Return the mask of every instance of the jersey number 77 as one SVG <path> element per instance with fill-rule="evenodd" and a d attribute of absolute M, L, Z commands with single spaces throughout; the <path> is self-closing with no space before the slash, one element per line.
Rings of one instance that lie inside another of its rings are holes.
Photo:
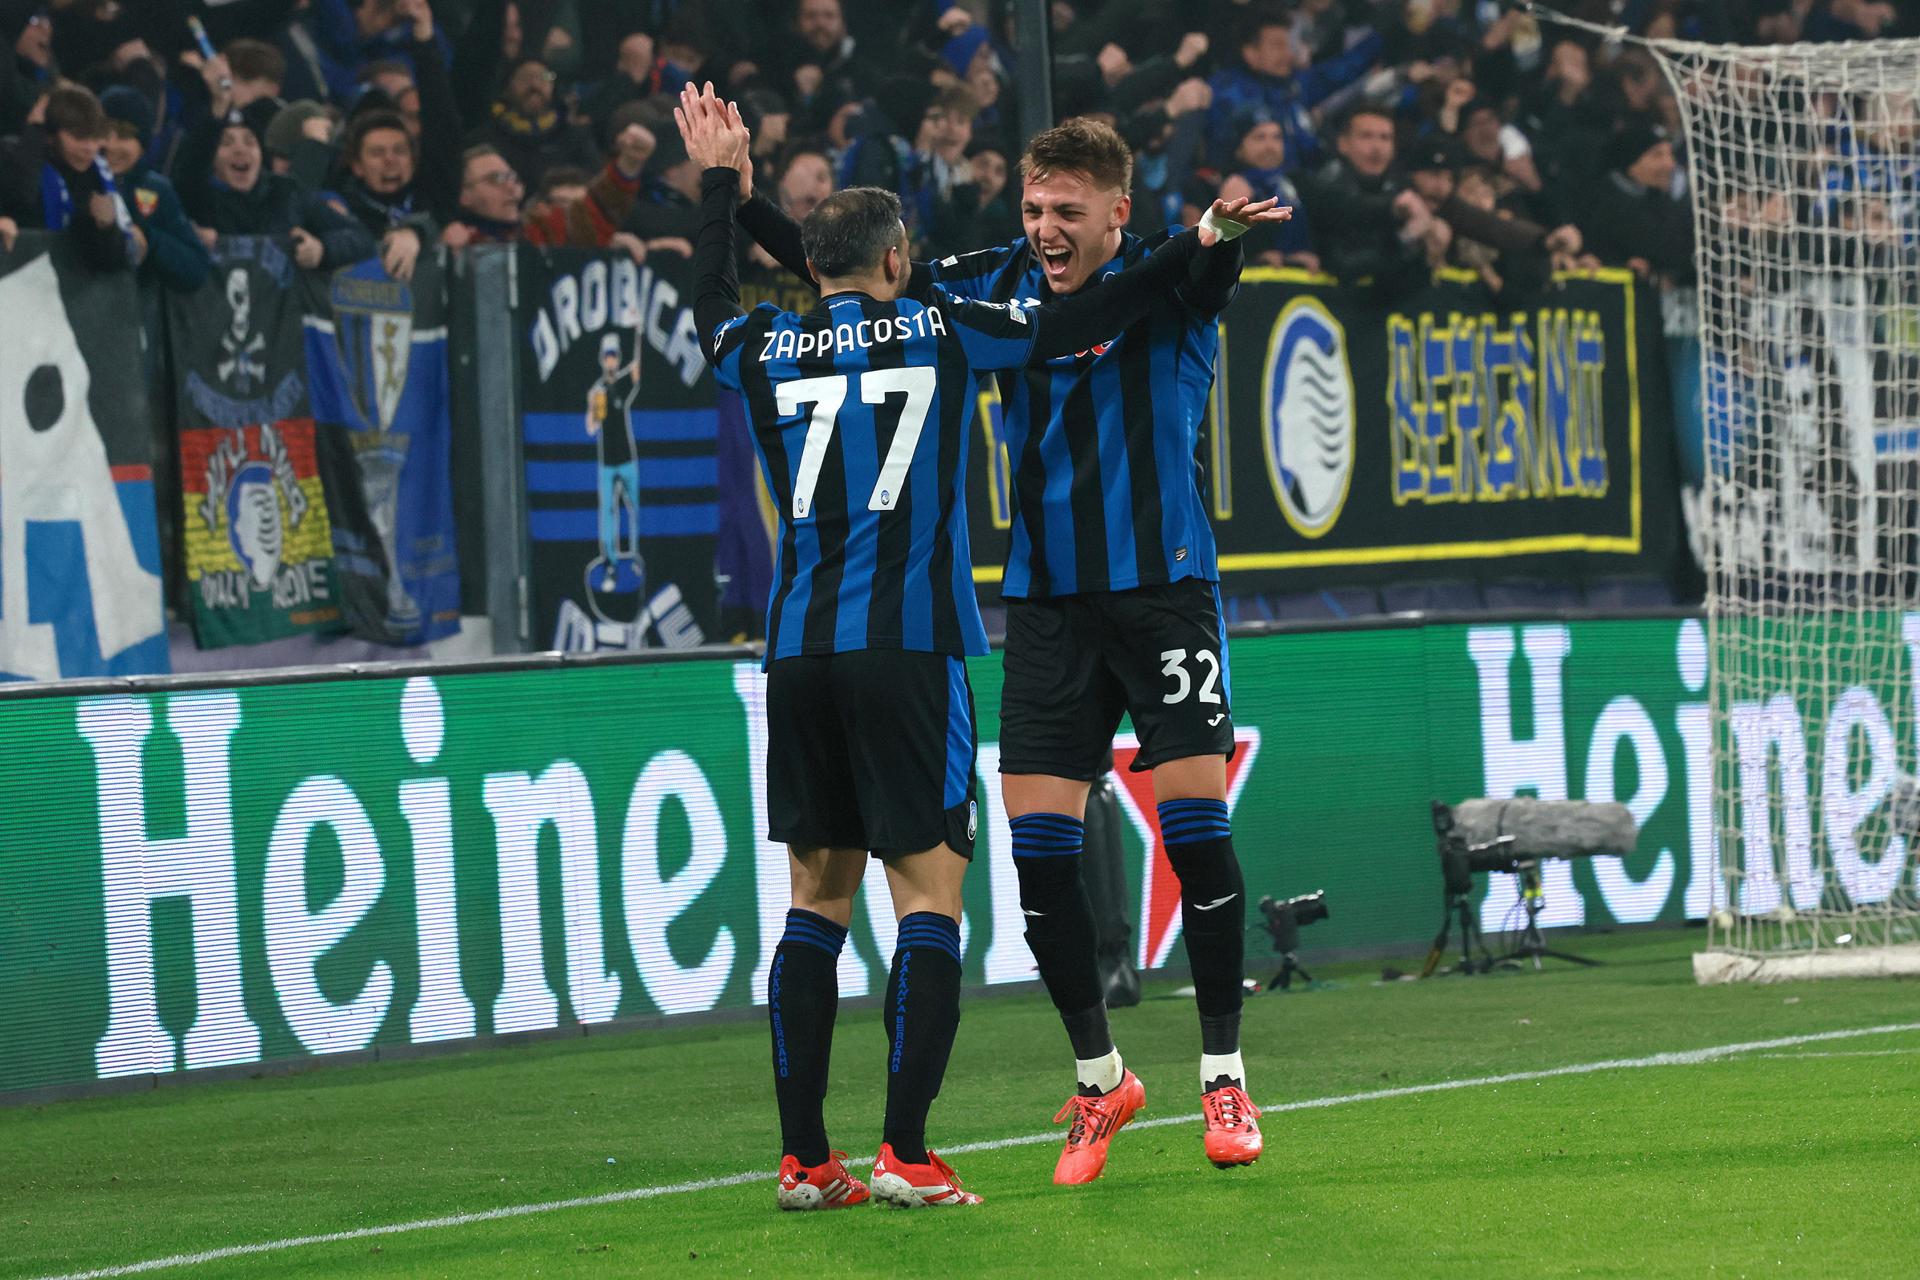
<path fill-rule="evenodd" d="M 937 381 L 936 369 L 926 366 L 909 366 L 869 370 L 858 375 L 862 404 L 883 405 L 891 394 L 905 394 L 906 404 L 867 505 L 868 511 L 892 511 L 897 503 L 901 485 L 910 466 L 931 405 Z M 780 382 L 775 388 L 777 410 L 783 417 L 799 413 L 800 407 L 811 402 L 813 408 L 793 490 L 791 514 L 794 520 L 811 520 L 813 496 L 840 410 L 846 400 L 850 375 L 836 375 Z"/>

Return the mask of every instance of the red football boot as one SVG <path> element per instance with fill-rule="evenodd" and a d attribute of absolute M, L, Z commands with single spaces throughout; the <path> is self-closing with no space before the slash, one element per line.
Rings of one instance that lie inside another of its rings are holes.
<path fill-rule="evenodd" d="M 982 1202 L 982 1196 L 965 1190 L 956 1172 L 930 1148 L 927 1163 L 911 1164 L 900 1159 L 889 1144 L 882 1144 L 872 1172 L 872 1193 L 881 1201 L 903 1208 L 922 1207 L 958 1207 L 976 1205 Z"/>
<path fill-rule="evenodd" d="M 1052 1180 L 1058 1185 L 1078 1185 L 1094 1181 L 1104 1169 L 1111 1137 L 1145 1106 L 1144 1088 L 1133 1072 L 1127 1070 L 1119 1085 L 1104 1095 L 1071 1097 L 1053 1119 L 1056 1124 L 1071 1119 L 1070 1128 Z"/>
<path fill-rule="evenodd" d="M 871 1197 L 868 1187 L 849 1173 L 844 1164 L 846 1152 L 834 1151 L 825 1163 L 813 1167 L 804 1166 L 792 1155 L 784 1156 L 780 1166 L 777 1202 L 780 1209 L 793 1211 L 844 1208 L 866 1203 Z"/>
<path fill-rule="evenodd" d="M 1207 1157 L 1216 1167 L 1227 1168 L 1248 1165 L 1256 1161 L 1262 1152 L 1263 1142 L 1257 1119 L 1261 1113 L 1240 1086 L 1227 1085 L 1203 1093 L 1203 1109 L 1206 1125 L 1204 1143 Z"/>

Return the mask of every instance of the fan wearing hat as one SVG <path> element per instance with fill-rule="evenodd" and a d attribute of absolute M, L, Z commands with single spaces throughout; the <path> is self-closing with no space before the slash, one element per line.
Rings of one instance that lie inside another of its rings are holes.
<path fill-rule="evenodd" d="M 1257 228 L 1247 236 L 1245 252 L 1254 261 L 1270 266 L 1294 266 L 1317 272 L 1320 266 L 1303 201 L 1286 171 L 1285 135 L 1279 123 L 1264 108 L 1254 107 L 1243 110 L 1234 120 L 1238 139 L 1233 157 L 1236 167 L 1222 182 L 1219 195 L 1224 200 L 1245 199 L 1257 201 L 1273 198 L 1294 210 L 1293 218 L 1280 224 Z"/>
<path fill-rule="evenodd" d="M 1658 128 L 1631 122 L 1609 138 L 1604 151 L 1607 172 L 1581 206 L 1577 221 L 1590 251 L 1608 266 L 1628 266 L 1643 276 L 1684 283 L 1693 274 L 1693 224 L 1689 199 L 1672 193 L 1677 165 L 1672 144 Z"/>
<path fill-rule="evenodd" d="M 270 170 L 260 135 L 236 114 L 195 127 L 183 138 L 173 169 L 181 201 L 204 243 L 212 244 L 220 235 L 291 235 L 296 263 L 308 270 L 346 266 L 372 256 L 377 246 L 371 235 L 336 202 L 306 189 L 291 176 Z"/>
<path fill-rule="evenodd" d="M 142 282 L 153 281 L 179 293 L 199 289 L 211 271 L 211 259 L 206 247 L 195 233 L 172 183 L 146 163 L 144 154 L 151 137 L 155 114 L 142 94 L 124 85 L 106 88 L 100 99 L 107 123 L 103 152 L 132 220 L 147 242 L 147 252 L 137 271 Z"/>
<path fill-rule="evenodd" d="M 97 162 L 105 130 L 105 118 L 95 94 L 77 85 L 61 84 L 46 94 L 21 136 L 0 143 L 0 243 L 10 248 L 14 234 L 24 227 L 67 233 L 86 261 L 97 270 L 119 270 L 139 263 L 148 251 L 144 235 L 136 227 L 123 230 L 117 201 Z"/>

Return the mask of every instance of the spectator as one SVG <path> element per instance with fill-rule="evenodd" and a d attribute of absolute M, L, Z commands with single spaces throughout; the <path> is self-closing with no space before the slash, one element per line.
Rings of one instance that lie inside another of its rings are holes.
<path fill-rule="evenodd" d="M 492 144 L 526 181 L 537 184 L 550 164 L 563 164 L 596 170 L 602 159 L 587 126 L 572 119 L 565 104 L 555 101 L 553 72 L 539 58 L 522 58 L 512 67 L 501 95 L 491 106 L 491 118 L 471 135 L 471 142 Z"/>
<path fill-rule="evenodd" d="M 1452 234 L 1448 262 L 1474 272 L 1496 293 L 1510 289 L 1531 290 L 1544 287 L 1555 258 L 1565 264 L 1582 249 L 1582 237 L 1575 227 L 1565 226 L 1552 230 L 1497 208 L 1495 177 L 1459 145 L 1443 137 L 1430 139 L 1416 148 L 1407 166 L 1410 185 L 1431 213 L 1446 223 Z"/>
<path fill-rule="evenodd" d="M 665 250 L 691 257 L 699 226 L 700 166 L 689 157 L 677 129 L 662 129 L 646 167 L 646 177 L 619 228 L 650 250 Z M 593 190 L 589 187 L 585 197 L 591 199 Z"/>
<path fill-rule="evenodd" d="M 333 144 L 335 121 L 323 105 L 310 99 L 288 103 L 273 117 L 263 135 L 263 142 L 272 172 L 291 175 L 310 190 L 322 190 L 327 184 L 335 156 Z"/>
<path fill-rule="evenodd" d="M 977 191 L 978 207 L 975 214 L 972 234 L 964 238 L 961 247 L 968 248 L 1009 243 L 1024 234 L 1016 189 L 1009 181 L 1010 166 L 1006 155 L 994 144 L 982 145 L 977 143 L 968 151 L 972 178 Z"/>
<path fill-rule="evenodd" d="M 573 166 L 553 166 L 543 176 L 536 193 L 527 210 L 528 218 L 545 217 L 552 209 L 570 204 L 584 199 L 593 174 L 587 170 Z"/>
<path fill-rule="evenodd" d="M 1289 20 L 1283 9 L 1255 9 L 1244 23 L 1238 51 L 1240 65 L 1217 70 L 1211 81 L 1213 96 L 1208 138 L 1209 156 L 1217 161 L 1232 155 L 1232 121 L 1245 107 L 1261 106 L 1280 124 L 1291 169 L 1298 170 L 1316 165 L 1321 155 L 1313 110 L 1331 95 L 1366 74 L 1378 57 L 1383 43 L 1377 32 L 1369 34 L 1340 56 L 1323 64 L 1300 67 Z"/>
<path fill-rule="evenodd" d="M 776 184 L 776 199 L 782 209 L 797 221 L 803 221 L 834 189 L 832 168 L 825 152 L 811 145 L 802 143 L 788 149 L 780 162 Z"/>
<path fill-rule="evenodd" d="M 1429 263 L 1445 252 L 1452 233 L 1393 172 L 1395 137 L 1392 119 L 1383 108 L 1363 106 L 1348 111 L 1336 136 L 1337 156 L 1302 185 L 1310 215 L 1322 232 L 1315 249 L 1325 269 L 1342 280 L 1372 279 L 1377 289 L 1389 294 L 1417 286 L 1426 279 Z"/>
<path fill-rule="evenodd" d="M 43 5 L 33 0 L 0 0 L 0 38 L 13 47 L 11 54 L 0 52 L 0 136 L 12 136 L 20 132 L 51 74 L 51 25 Z"/>
<path fill-rule="evenodd" d="M 183 202 L 200 230 L 201 240 L 211 246 L 219 235 L 289 235 L 293 239 L 295 260 L 303 269 L 330 269 L 350 265 L 373 255 L 377 246 L 372 236 L 350 216 L 299 185 L 290 177 L 265 171 L 262 142 L 252 129 L 237 118 L 197 130 L 183 143 L 182 157 L 200 153 L 202 134 L 211 127 L 214 144 L 209 165 L 177 168 Z"/>
<path fill-rule="evenodd" d="M 378 109 L 361 114 L 350 123 L 345 150 L 348 175 L 339 188 L 346 211 L 372 235 L 378 237 L 383 266 L 395 280 L 409 280 L 419 253 L 438 239 L 438 224 L 416 187 L 420 148 L 396 112 Z"/>
<path fill-rule="evenodd" d="M 131 219 L 147 246 L 139 268 L 139 279 L 178 292 L 193 292 L 207 279 L 212 265 L 205 246 L 195 232 L 171 182 L 145 162 L 144 154 L 153 126 L 153 111 L 139 93 L 122 85 L 107 89 L 100 99 L 106 121 L 104 154 Z"/>
<path fill-rule="evenodd" d="M 1642 124 L 1630 124 L 1612 137 L 1606 147 L 1608 174 L 1581 203 L 1577 222 L 1588 249 L 1605 265 L 1629 267 L 1641 276 L 1683 284 L 1693 278 L 1693 224 L 1689 201 L 1672 194 L 1676 163 L 1672 145 L 1659 131 Z"/>
<path fill-rule="evenodd" d="M 1259 201 L 1274 198 L 1295 211 L 1287 222 L 1255 228 L 1246 238 L 1245 251 L 1249 259 L 1270 266 L 1295 266 L 1318 272 L 1322 263 L 1314 252 L 1310 217 L 1297 189 L 1285 173 L 1285 136 L 1278 123 L 1263 108 L 1255 107 L 1242 114 L 1237 124 L 1239 139 L 1233 157 L 1236 169 L 1220 183 L 1219 198 Z"/>
<path fill-rule="evenodd" d="M 652 35 L 644 31 L 633 31 L 620 40 L 614 74 L 585 94 L 581 101 L 581 114 L 595 130 L 597 143 L 611 151 L 613 138 L 607 127 L 615 111 L 630 102 L 646 100 L 663 92 L 662 64 Z"/>
<path fill-rule="evenodd" d="M 68 234 L 84 261 L 97 270 L 115 270 L 140 265 L 148 252 L 144 233 L 135 225 L 122 232 L 119 212 L 98 164 L 106 123 L 99 101 L 84 87 L 62 84 L 48 94 L 21 135 L 0 144 L 0 244 L 9 249 L 20 228 L 39 228 Z"/>
<path fill-rule="evenodd" d="M 904 221 L 917 249 L 974 248 L 962 243 L 979 202 L 965 154 L 972 137 L 972 121 L 977 105 L 970 90 L 960 86 L 935 91 L 928 83 L 905 79 L 889 81 L 882 101 L 887 117 L 902 123 L 911 121 L 912 142 L 899 134 L 870 131 L 852 149 L 845 162 L 843 186 L 878 186 L 900 194 Z"/>
<path fill-rule="evenodd" d="M 458 214 L 442 231 L 442 242 L 455 250 L 475 243 L 511 243 L 522 235 L 522 203 L 526 192 L 522 181 L 502 155 L 489 144 L 476 144 L 465 151 Z"/>
<path fill-rule="evenodd" d="M 617 110 L 610 124 L 615 131 L 613 155 L 604 168 L 587 185 L 581 198 L 529 220 L 526 230 L 528 239 L 538 244 L 625 248 L 637 261 L 644 260 L 648 245 L 636 232 L 622 229 L 640 196 L 649 163 L 657 149 L 657 135 L 641 121 L 649 114 L 642 103 L 628 103 Z"/>
<path fill-rule="evenodd" d="M 785 42 L 787 53 L 781 61 L 778 89 L 793 105 L 805 132 L 823 132 L 837 113 L 851 103 L 871 95 L 891 70 L 882 56 L 859 45 L 849 32 L 840 0 L 797 0 L 794 10 L 793 40 Z"/>

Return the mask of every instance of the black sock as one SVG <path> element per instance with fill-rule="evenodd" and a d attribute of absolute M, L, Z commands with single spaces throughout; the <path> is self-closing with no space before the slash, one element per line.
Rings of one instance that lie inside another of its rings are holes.
<path fill-rule="evenodd" d="M 823 1111 L 837 1002 L 837 962 L 847 935 L 847 928 L 813 912 L 795 908 L 787 913 L 785 932 L 775 952 L 767 981 L 776 1097 L 781 1125 L 783 1152 L 809 1167 L 824 1163 L 830 1156 Z"/>
<path fill-rule="evenodd" d="M 1238 1031 L 1244 992 L 1245 893 L 1241 871 L 1233 850 L 1226 804 L 1222 800 L 1180 799 L 1159 803 L 1158 812 L 1170 863 L 1181 883 L 1182 927 L 1194 982 L 1205 1053 L 1224 1054 L 1238 1050 Z"/>
<path fill-rule="evenodd" d="M 883 1139 L 901 1160 L 915 1165 L 928 1162 L 925 1131 L 928 1112 L 940 1089 L 959 1021 L 960 954 L 958 924 L 953 918 L 930 912 L 915 912 L 901 921 L 882 1014 L 890 1039 L 888 1083 Z"/>
<path fill-rule="evenodd" d="M 1114 1049 L 1098 972 L 1095 927 L 1091 904 L 1081 876 L 1080 859 L 1084 837 L 1084 823 L 1067 815 L 1034 813 L 1011 819 L 1012 850 L 1026 922 L 1025 935 L 1043 981 L 1067 1029 L 1076 1059 L 1100 1058 Z"/>

